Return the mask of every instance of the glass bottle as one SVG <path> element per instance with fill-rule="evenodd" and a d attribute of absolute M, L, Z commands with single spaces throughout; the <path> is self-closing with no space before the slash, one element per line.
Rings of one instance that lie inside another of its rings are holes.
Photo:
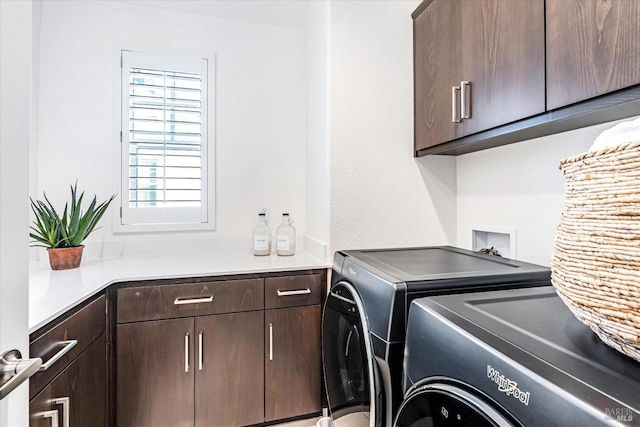
<path fill-rule="evenodd" d="M 254 226 L 253 231 L 253 254 L 259 256 L 270 255 L 271 251 L 271 230 L 269 226 L 266 221 L 266 216 L 264 212 L 260 212 L 259 215 L 258 223 Z"/>
<path fill-rule="evenodd" d="M 282 256 L 290 256 L 295 254 L 295 229 L 293 226 L 288 213 L 283 213 L 283 218 L 282 222 L 278 227 L 276 231 L 276 245 L 277 255 Z"/>

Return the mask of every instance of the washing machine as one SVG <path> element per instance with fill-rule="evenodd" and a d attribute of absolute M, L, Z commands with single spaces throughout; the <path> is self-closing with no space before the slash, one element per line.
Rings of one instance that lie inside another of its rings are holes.
<path fill-rule="evenodd" d="M 393 425 L 397 427 L 453 426 L 556 427 L 640 426 L 640 363 L 612 349 L 600 341 L 591 330 L 576 319 L 551 287 L 545 287 L 437 297 L 414 300 L 410 308 L 407 331 L 404 366 L 404 386 L 406 394 Z"/>
<path fill-rule="evenodd" d="M 411 248 L 340 251 L 335 254 L 330 287 L 323 310 L 322 329 L 322 356 L 328 408 L 333 419 L 349 417 L 349 426 L 390 427 L 397 408 L 402 400 L 402 363 L 408 305 L 413 299 L 433 295 L 546 285 L 550 285 L 550 270 L 545 267 L 448 246 Z"/>

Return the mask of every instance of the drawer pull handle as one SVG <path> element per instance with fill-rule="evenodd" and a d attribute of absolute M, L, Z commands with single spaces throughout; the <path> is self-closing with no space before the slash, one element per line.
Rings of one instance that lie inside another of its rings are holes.
<path fill-rule="evenodd" d="M 307 288 L 305 289 L 293 290 L 285 291 L 277 290 L 277 295 L 278 297 L 285 296 L 290 296 L 301 295 L 310 294 L 311 290 Z"/>
<path fill-rule="evenodd" d="M 211 295 L 212 296 L 197 298 L 181 298 L 179 297 L 174 300 L 174 305 L 196 304 L 201 303 L 207 303 L 212 302 L 214 297 Z"/>
<path fill-rule="evenodd" d="M 70 427 L 70 397 L 63 397 L 61 398 L 52 399 L 52 403 L 58 405 L 62 405 L 62 409 L 63 427 Z"/>
<path fill-rule="evenodd" d="M 41 365 L 39 371 L 44 371 L 51 367 L 55 363 L 65 355 L 77 344 L 78 340 L 70 340 L 66 341 L 59 342 L 65 346 L 59 351 L 50 359 L 46 362 Z"/>
<path fill-rule="evenodd" d="M 42 413 L 42 417 L 43 419 L 50 418 L 51 420 L 51 427 L 58 427 L 58 411 L 56 410 L 50 410 Z"/>

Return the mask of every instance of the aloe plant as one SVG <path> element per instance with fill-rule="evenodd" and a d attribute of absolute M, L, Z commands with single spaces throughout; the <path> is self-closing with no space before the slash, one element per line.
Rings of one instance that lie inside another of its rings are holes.
<path fill-rule="evenodd" d="M 61 217 L 44 193 L 44 201 L 30 199 L 32 211 L 35 215 L 34 225 L 30 227 L 32 231 L 29 236 L 33 239 L 32 246 L 36 246 L 52 248 L 59 248 L 80 246 L 83 242 L 93 231 L 115 196 L 114 194 L 107 200 L 97 205 L 96 195 L 86 211 L 82 211 L 83 192 L 77 198 L 77 182 L 71 188 L 71 204 L 66 203 Z"/>

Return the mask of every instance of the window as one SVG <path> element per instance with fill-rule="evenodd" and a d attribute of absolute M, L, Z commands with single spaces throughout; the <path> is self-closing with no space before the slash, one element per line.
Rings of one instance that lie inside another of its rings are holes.
<path fill-rule="evenodd" d="M 208 86 L 210 69 L 208 59 L 138 52 L 123 50 L 121 58 L 121 188 L 121 201 L 120 226 L 117 231 L 145 231 L 213 229 L 213 196 L 209 179 L 213 175 L 209 153 L 213 151 L 209 144 L 209 95 Z"/>

